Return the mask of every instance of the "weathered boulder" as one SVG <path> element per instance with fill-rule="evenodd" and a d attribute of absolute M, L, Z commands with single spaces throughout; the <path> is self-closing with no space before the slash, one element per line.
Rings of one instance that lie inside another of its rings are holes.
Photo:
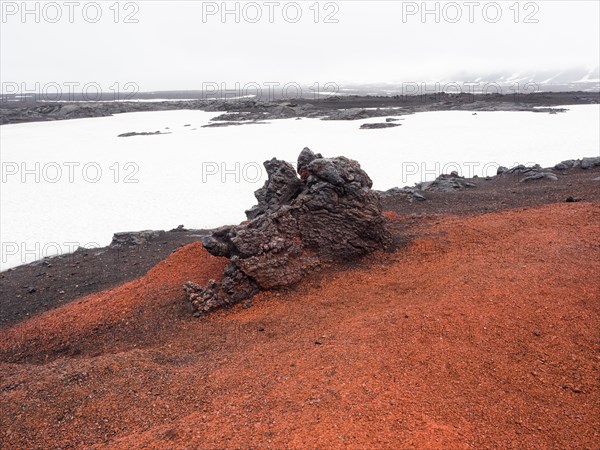
<path fill-rule="evenodd" d="M 202 240 L 205 247 L 212 255 L 228 257 L 230 261 L 221 282 L 202 287 L 189 283 L 185 287 L 188 299 L 197 313 L 201 314 L 217 307 L 233 304 L 249 298 L 261 289 L 270 289 L 293 285 L 309 274 L 330 263 L 352 260 L 379 249 L 386 249 L 391 243 L 391 236 L 386 228 L 378 194 L 371 189 L 372 181 L 357 162 L 344 157 L 325 158 L 304 148 L 298 160 L 299 179 L 291 164 L 275 159 L 265 162 L 268 178 L 264 186 L 255 193 L 259 204 L 246 212 L 249 220 L 239 225 L 220 228 Z"/>

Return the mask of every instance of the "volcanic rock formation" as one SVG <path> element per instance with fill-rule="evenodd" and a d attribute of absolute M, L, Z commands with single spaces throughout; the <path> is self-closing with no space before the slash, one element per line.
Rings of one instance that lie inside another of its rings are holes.
<path fill-rule="evenodd" d="M 330 263 L 355 259 L 376 250 L 387 248 L 391 243 L 391 236 L 386 229 L 378 194 L 371 189 L 372 181 L 357 162 L 344 157 L 324 158 L 305 147 L 298 159 L 298 176 L 293 166 L 285 161 L 273 159 L 264 163 L 269 177 L 264 186 L 255 193 L 258 204 L 246 212 L 248 221 L 236 226 L 221 227 L 203 240 L 204 246 L 212 255 L 230 258 L 221 282 L 211 281 L 205 288 L 188 281 L 185 286 L 187 298 L 198 315 L 218 307 L 230 305 L 250 298 L 260 290 L 286 287 L 298 282 L 308 274 Z"/>

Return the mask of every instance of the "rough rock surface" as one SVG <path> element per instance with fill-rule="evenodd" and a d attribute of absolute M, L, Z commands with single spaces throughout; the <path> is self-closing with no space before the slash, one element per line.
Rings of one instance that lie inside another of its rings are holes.
<path fill-rule="evenodd" d="M 361 125 L 360 129 L 376 129 L 391 128 L 400 126 L 403 124 L 392 123 L 387 121 L 384 123 L 366 123 Z"/>
<path fill-rule="evenodd" d="M 579 167 L 586 170 L 596 166 L 600 166 L 600 157 L 588 157 L 578 160 L 567 160 L 555 165 L 553 169 L 564 171 L 562 170 L 567 170 L 572 168 Z"/>
<path fill-rule="evenodd" d="M 558 177 L 554 174 L 550 172 L 535 172 L 531 174 L 520 180 L 520 182 L 525 182 L 537 180 L 546 179 L 553 181 L 557 181 Z"/>
<path fill-rule="evenodd" d="M 154 131 L 156 132 L 129 132 L 121 134 L 120 134 L 116 137 L 124 137 L 143 136 L 159 135 L 166 134 L 171 134 L 159 131 Z"/>
<path fill-rule="evenodd" d="M 524 178 L 520 179 L 520 182 L 526 182 L 545 179 L 552 181 L 557 181 L 558 177 L 553 173 L 552 174 L 551 169 L 544 169 L 538 164 L 531 166 L 518 165 L 510 169 L 503 167 L 499 167 L 497 173 L 499 175 L 524 175 Z M 558 164 L 555 168 L 559 166 Z"/>
<path fill-rule="evenodd" d="M 204 246 L 212 255 L 230 258 L 221 283 L 212 281 L 205 288 L 188 282 L 185 286 L 187 297 L 196 313 L 201 314 L 217 307 L 230 305 L 252 297 L 258 290 L 290 286 L 299 281 L 309 273 L 332 262 L 352 260 L 376 250 L 387 248 L 391 243 L 391 236 L 386 229 L 378 194 L 371 189 L 372 181 L 357 162 L 344 157 L 324 158 L 305 147 L 298 159 L 298 176 L 290 163 L 275 159 L 265 162 L 268 178 L 264 186 L 255 193 L 259 204 L 247 211 L 248 221 L 236 226 L 222 227 L 203 239 Z"/>
<path fill-rule="evenodd" d="M 418 192 L 416 188 L 406 187 L 401 188 L 395 187 L 385 191 L 378 191 L 378 194 L 382 200 L 393 198 L 400 195 L 404 196 L 409 202 L 415 201 L 423 201 L 427 200 L 425 196 Z"/>
<path fill-rule="evenodd" d="M 160 230 L 145 230 L 147 231 L 131 232 L 120 232 L 113 235 L 112 241 L 110 245 L 111 248 L 128 247 L 146 244 L 149 241 L 162 237 L 165 233 L 164 231 Z"/>
<path fill-rule="evenodd" d="M 465 178 L 458 175 L 458 174 L 454 172 L 449 175 L 442 174 L 432 182 L 423 182 L 416 185 L 417 188 L 423 191 L 450 192 L 457 190 L 476 187 L 476 184 L 466 180 Z"/>

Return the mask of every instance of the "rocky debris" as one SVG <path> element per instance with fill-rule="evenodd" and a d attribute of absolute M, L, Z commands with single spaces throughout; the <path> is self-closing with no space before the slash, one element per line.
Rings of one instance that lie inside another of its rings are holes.
<path fill-rule="evenodd" d="M 525 182 L 537 180 L 545 179 L 553 181 L 557 181 L 558 177 L 554 174 L 550 172 L 535 172 L 530 175 L 520 180 L 520 182 Z"/>
<path fill-rule="evenodd" d="M 347 109 L 341 109 L 332 111 L 327 120 L 356 120 L 365 119 L 371 117 L 368 111 L 364 109 L 360 108 L 351 108 Z"/>
<path fill-rule="evenodd" d="M 559 163 L 554 166 L 554 169 L 559 170 L 567 170 L 575 167 L 579 165 L 579 160 L 566 160 Z"/>
<path fill-rule="evenodd" d="M 449 175 L 442 174 L 432 182 L 422 182 L 417 184 L 416 188 L 423 191 L 448 192 L 469 188 L 475 188 L 477 185 L 460 176 L 455 171 Z"/>
<path fill-rule="evenodd" d="M 158 135 L 167 134 L 171 134 L 167 132 L 156 131 L 154 132 L 129 132 L 117 135 L 119 136 L 117 137 L 124 137 L 141 136 Z"/>
<path fill-rule="evenodd" d="M 500 180 L 505 176 L 514 175 L 523 175 L 517 181 L 525 183 L 538 180 L 558 181 L 560 177 L 551 170 L 565 170 L 577 167 L 589 169 L 600 166 L 600 157 L 591 157 L 577 160 L 567 160 L 555 165 L 553 169 L 543 168 L 538 164 L 530 166 L 520 165 L 510 168 L 503 166 L 498 167 L 496 177 L 489 177 L 481 178 L 476 175 L 471 179 L 467 179 L 458 176 L 458 173 L 453 172 L 449 175 L 442 175 L 432 182 L 423 182 L 415 184 L 415 186 L 401 188 L 395 187 L 384 192 L 377 191 L 382 201 L 389 201 L 399 197 L 404 197 L 411 203 L 416 200 L 421 201 L 428 200 L 423 194 L 427 192 L 449 192 L 462 189 L 477 187 L 478 180 L 483 180 L 487 181 Z M 570 200 L 570 196 L 566 202 L 579 201 L 581 199 Z M 591 181 L 600 181 L 600 177 L 596 177 Z"/>
<path fill-rule="evenodd" d="M 376 117 L 383 117 L 392 115 L 407 114 L 414 112 L 415 111 L 402 111 L 392 108 L 372 108 L 368 109 L 360 108 L 349 108 L 345 109 L 328 110 L 322 113 L 322 120 L 358 120 Z M 388 123 L 394 121 L 386 121 Z"/>
<path fill-rule="evenodd" d="M 361 125 L 360 129 L 379 129 L 397 127 L 402 125 L 403 124 L 399 124 L 386 122 L 387 123 L 366 123 Z"/>
<path fill-rule="evenodd" d="M 386 118 L 386 122 L 388 123 L 395 122 L 400 120 L 402 119 L 394 118 Z"/>
<path fill-rule="evenodd" d="M 568 111 L 568 109 L 564 108 L 535 108 L 530 112 L 541 113 L 556 114 L 560 113 L 564 113 Z"/>
<path fill-rule="evenodd" d="M 530 166 L 519 165 L 509 169 L 502 167 L 498 168 L 497 174 L 502 176 L 507 175 L 524 175 L 526 176 L 519 181 L 521 182 L 526 182 L 545 179 L 553 181 L 557 181 L 558 177 L 548 169 L 544 169 L 538 164 L 534 164 L 536 165 Z"/>
<path fill-rule="evenodd" d="M 160 231 L 152 230 L 144 230 L 146 231 L 132 232 L 125 232 L 115 233 L 109 246 L 110 248 L 129 247 L 141 245 L 145 244 L 152 240 L 157 239 L 165 235 L 165 231 L 159 230 Z"/>
<path fill-rule="evenodd" d="M 378 190 L 379 197 L 383 200 L 396 197 L 401 195 L 406 197 L 409 202 L 415 201 L 423 201 L 427 200 L 426 197 L 419 193 L 415 188 L 405 187 L 403 188 L 395 187 L 383 192 Z"/>
<path fill-rule="evenodd" d="M 532 166 L 526 166 L 521 164 L 506 170 L 502 173 L 503 175 L 520 174 L 529 174 L 533 172 L 538 172 L 542 170 L 541 166 L 538 164 L 536 164 Z"/>
<path fill-rule="evenodd" d="M 580 163 L 581 168 L 585 170 L 589 169 L 593 167 L 600 166 L 600 157 L 589 157 L 587 158 L 583 158 Z"/>
<path fill-rule="evenodd" d="M 186 229 L 184 225 L 182 224 L 180 225 L 179 225 L 175 228 L 170 230 L 170 232 L 186 232 L 190 230 Z"/>
<path fill-rule="evenodd" d="M 563 171 L 577 167 L 580 167 L 585 170 L 598 166 L 600 166 L 600 156 L 598 157 L 588 157 L 576 160 L 570 159 L 572 160 L 566 160 L 554 166 L 554 169 Z"/>
<path fill-rule="evenodd" d="M 300 98 L 293 101 L 247 99 L 237 98 L 204 98 L 147 102 L 131 101 L 85 101 L 85 96 L 80 96 L 72 102 L 43 102 L 32 100 L 0 98 L 0 124 L 46 121 L 109 116 L 116 114 L 146 111 L 193 110 L 234 113 L 247 116 L 243 118 L 228 118 L 224 115 L 216 120 L 236 122 L 240 120 L 267 120 L 285 118 L 321 118 L 331 120 L 354 120 L 375 117 L 395 116 L 427 111 L 457 110 L 474 112 L 481 111 L 531 111 L 554 114 L 565 111 L 544 106 L 572 104 L 597 104 L 599 94 L 595 92 L 583 93 L 575 98 L 568 93 L 554 93 L 549 96 L 545 93 L 528 94 L 524 102 L 516 102 L 513 94 L 506 95 L 472 94 L 463 97 L 447 94 L 403 96 L 338 96 L 315 99 L 315 104 L 307 98 Z M 441 97 L 446 101 L 439 101 Z"/>
<path fill-rule="evenodd" d="M 234 102 L 218 102 L 208 107 L 207 111 L 227 111 L 227 112 L 213 118 L 212 121 L 219 122 L 231 122 L 230 125 L 236 122 L 244 122 L 249 123 L 270 120 L 309 117 L 317 118 L 326 116 L 328 113 L 317 109 L 312 104 L 308 103 L 301 105 L 286 102 L 282 103 L 256 101 L 252 101 Z"/>
<path fill-rule="evenodd" d="M 206 125 L 204 125 L 200 128 L 216 128 L 232 126 L 248 125 L 259 124 L 268 124 L 268 122 L 257 121 L 253 121 L 235 122 L 229 121 L 227 122 L 218 122 L 210 123 Z"/>
<path fill-rule="evenodd" d="M 391 243 L 391 236 L 386 228 L 379 197 L 372 189 L 372 181 L 356 161 L 343 157 L 325 158 L 305 147 L 298 159 L 298 177 L 292 165 L 276 158 L 264 163 L 269 178 L 263 187 L 255 193 L 259 204 L 247 211 L 248 221 L 239 225 L 219 228 L 201 241 L 212 255 L 230 258 L 221 282 L 212 282 L 204 288 L 188 282 L 184 287 L 189 302 L 198 315 L 218 307 L 231 305 L 252 297 L 258 290 L 285 287 L 295 284 L 312 272 L 331 263 L 352 260 L 379 249 L 387 249 Z"/>

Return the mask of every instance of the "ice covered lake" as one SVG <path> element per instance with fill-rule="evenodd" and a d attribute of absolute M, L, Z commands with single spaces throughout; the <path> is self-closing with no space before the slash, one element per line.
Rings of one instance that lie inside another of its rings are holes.
<path fill-rule="evenodd" d="M 566 159 L 598 155 L 600 150 L 599 105 L 568 107 L 568 113 L 554 114 L 523 112 L 430 112 L 400 117 L 402 126 L 388 129 L 360 130 L 360 125 L 367 122 L 383 122 L 384 117 L 357 121 L 281 120 L 262 125 L 248 125 L 219 128 L 200 128 L 220 113 L 195 111 L 148 112 L 116 115 L 111 117 L 0 126 L 0 143 L 2 167 L 0 237 L 2 244 L 1 270 L 60 252 L 66 252 L 78 246 L 94 247 L 108 245 L 114 232 L 150 229 L 170 229 L 182 224 L 190 228 L 208 228 L 245 220 L 244 211 L 255 203 L 252 192 L 262 186 L 266 176 L 261 162 L 274 157 L 293 162 L 304 146 L 328 156 L 342 155 L 358 160 L 374 181 L 374 188 L 383 190 L 396 186 L 410 185 L 455 170 L 465 176 L 495 175 L 497 166 L 537 163 L 547 167 Z M 158 130 L 171 134 L 117 138 L 120 133 Z"/>

